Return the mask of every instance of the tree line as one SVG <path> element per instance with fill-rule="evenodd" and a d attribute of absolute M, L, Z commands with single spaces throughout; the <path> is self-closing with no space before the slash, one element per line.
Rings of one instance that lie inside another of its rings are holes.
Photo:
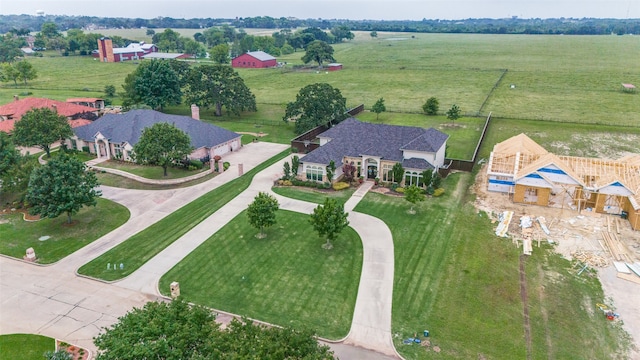
<path fill-rule="evenodd" d="M 498 19 L 475 18 L 452 20 L 431 19 L 413 20 L 369 20 L 301 19 L 282 17 L 277 18 L 264 16 L 228 19 L 218 18 L 177 19 L 169 17 L 159 17 L 154 19 L 51 15 L 43 16 L 19 15 L 0 15 L 0 33 L 6 33 L 10 31 L 35 31 L 48 21 L 58 25 L 62 30 L 77 29 L 93 26 L 108 28 L 145 28 L 204 29 L 227 24 L 237 28 L 289 29 L 309 27 L 315 27 L 325 30 L 329 30 L 337 26 L 348 26 L 351 30 L 366 31 L 381 31 L 435 33 L 481 33 L 504 34 L 573 34 L 577 35 L 640 34 L 640 19 L 561 18 L 543 19 L 538 18 L 524 19 L 515 17 Z"/>

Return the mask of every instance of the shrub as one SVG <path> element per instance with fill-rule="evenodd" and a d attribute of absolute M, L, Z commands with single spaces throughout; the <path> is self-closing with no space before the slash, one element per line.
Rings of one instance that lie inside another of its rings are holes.
<path fill-rule="evenodd" d="M 202 169 L 204 165 L 202 161 L 198 160 L 196 160 L 192 159 L 191 161 L 190 159 L 189 166 L 190 168 L 193 167 L 196 169 Z"/>
<path fill-rule="evenodd" d="M 404 193 L 405 189 L 402 187 L 398 187 L 394 190 L 399 193 Z"/>
<path fill-rule="evenodd" d="M 189 171 L 194 171 L 198 169 L 198 168 L 192 165 L 189 165 L 188 168 Z"/>
<path fill-rule="evenodd" d="M 333 184 L 333 189 L 337 191 L 342 190 L 349 188 L 349 183 L 345 182 L 337 182 Z"/>
<path fill-rule="evenodd" d="M 225 162 L 224 161 L 223 166 L 224 171 L 228 171 L 226 170 L 230 167 L 230 163 L 229 162 Z"/>
<path fill-rule="evenodd" d="M 293 184 L 293 182 L 289 180 L 281 180 L 283 179 L 277 181 L 278 185 L 283 186 L 292 186 Z"/>
<path fill-rule="evenodd" d="M 215 155 L 214 157 L 214 161 L 217 162 L 222 159 L 221 158 L 219 155 Z"/>
<path fill-rule="evenodd" d="M 329 182 L 325 182 L 322 184 L 322 188 L 326 189 L 330 189 L 331 187 L 331 183 Z M 321 188 L 319 185 L 318 188 Z"/>
<path fill-rule="evenodd" d="M 443 188 L 439 188 L 434 190 L 433 195 L 434 197 L 438 197 L 444 194 L 445 193 L 445 189 Z"/>

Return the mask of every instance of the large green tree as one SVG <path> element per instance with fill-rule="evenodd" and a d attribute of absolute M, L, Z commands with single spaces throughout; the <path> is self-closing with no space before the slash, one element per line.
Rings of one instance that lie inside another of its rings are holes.
<path fill-rule="evenodd" d="M 341 26 L 336 26 L 331 29 L 330 32 L 334 37 L 335 42 L 337 43 L 341 42 L 345 39 L 350 40 L 354 38 L 354 34 L 353 34 L 348 26 L 344 25 L 339 25 Z"/>
<path fill-rule="evenodd" d="M 31 146 L 36 146 L 44 150 L 49 158 L 50 156 L 50 147 L 53 142 L 64 139 L 73 135 L 71 128 L 65 117 L 48 108 L 35 108 L 28 111 L 22 116 L 21 120 L 16 122 L 14 128 L 13 133 L 14 142 L 18 145 L 30 147 Z"/>
<path fill-rule="evenodd" d="M 279 208 L 279 202 L 271 195 L 264 192 L 259 192 L 247 209 L 247 214 L 250 225 L 260 230 L 260 234 L 256 237 L 261 238 L 267 237 L 263 229 L 273 226 L 276 222 L 276 213 Z"/>
<path fill-rule="evenodd" d="M 308 330 L 295 330 L 290 328 L 268 327 L 257 325 L 248 319 L 234 320 L 222 330 L 210 310 L 197 305 L 191 306 L 179 298 L 169 303 L 159 302 L 149 302 L 142 308 L 135 308 L 119 319 L 117 323 L 106 329 L 93 340 L 98 349 L 98 360 L 128 360 L 149 359 L 188 360 L 243 359 L 263 359 L 284 360 L 291 359 L 324 360 L 334 359 L 332 353 L 328 347 L 320 344 L 315 340 L 313 332 Z"/>
<path fill-rule="evenodd" d="M 136 162 L 141 163 L 161 166 L 164 172 L 164 176 L 167 176 L 167 169 L 173 162 L 184 159 L 192 152 L 191 140 L 187 134 L 178 128 L 171 124 L 162 122 L 164 123 L 157 123 L 143 130 L 139 140 L 134 146 L 133 151 L 135 156 Z"/>
<path fill-rule="evenodd" d="M 96 206 L 96 197 L 101 196 L 101 192 L 97 189 L 98 183 L 95 173 L 86 171 L 86 165 L 76 158 L 62 152 L 46 164 L 33 170 L 30 177 L 26 199 L 31 206 L 30 212 L 49 218 L 54 218 L 63 213 L 67 213 L 67 223 L 71 223 L 71 216 L 76 213 L 84 206 Z"/>
<path fill-rule="evenodd" d="M 335 199 L 326 198 L 323 204 L 316 207 L 310 217 L 310 222 L 320 237 L 325 237 L 327 242 L 322 247 L 326 249 L 330 249 L 334 246 L 332 244 L 343 229 L 349 225 L 349 221 L 347 219 L 349 213 L 345 213 L 343 204 L 339 204 Z"/>
<path fill-rule="evenodd" d="M 230 61 L 229 55 L 230 49 L 228 44 L 225 43 L 216 45 L 210 49 L 210 59 L 219 64 L 228 64 Z"/>
<path fill-rule="evenodd" d="M 0 80 L 3 82 L 8 82 L 12 81 L 14 82 L 14 86 L 17 87 L 17 82 L 20 76 L 20 74 L 18 70 L 10 63 L 2 63 L 0 69 Z"/>
<path fill-rule="evenodd" d="M 18 74 L 18 79 L 22 80 L 26 86 L 27 84 L 27 80 L 32 80 L 37 78 L 37 72 L 31 63 L 25 60 L 14 63 L 14 66 L 19 75 Z"/>
<path fill-rule="evenodd" d="M 323 62 L 328 61 L 332 62 L 335 61 L 333 56 L 334 50 L 332 46 L 328 44 L 324 41 L 319 40 L 315 40 L 307 45 L 305 54 L 302 58 L 302 61 L 306 64 L 313 61 L 317 62 L 319 67 L 322 67 Z"/>
<path fill-rule="evenodd" d="M 154 109 L 160 109 L 169 105 L 176 105 L 181 103 L 182 95 L 180 77 L 179 75 L 169 62 L 162 60 L 143 61 L 132 74 L 127 75 L 123 87 L 125 91 L 123 105 L 128 108 L 137 104 L 145 104 Z"/>
<path fill-rule="evenodd" d="M 10 33 L 4 35 L 0 35 L 0 62 L 5 63 L 3 62 L 9 63 L 14 61 L 18 57 L 23 55 L 21 48 L 27 45 L 24 38 L 18 37 Z"/>
<path fill-rule="evenodd" d="M 346 100 L 342 95 L 339 89 L 334 88 L 330 85 L 325 83 L 318 83 L 305 86 L 300 90 L 296 97 L 296 101 L 288 103 L 286 109 L 283 119 L 285 122 L 290 121 L 295 121 L 295 130 L 297 134 L 301 134 L 318 126 L 333 123 L 337 123 L 345 119 L 346 107 Z"/>
<path fill-rule="evenodd" d="M 16 149 L 12 138 L 6 133 L 0 131 L 0 195 L 5 195 L 12 194 L 19 198 L 26 192 L 29 179 L 31 172 L 37 165 L 37 159 L 34 157 L 21 155 L 20 151 Z"/>
<path fill-rule="evenodd" d="M 222 65 L 202 65 L 197 67 L 192 68 L 187 78 L 185 94 L 189 102 L 208 108 L 214 107 L 216 116 L 222 116 L 222 107 L 236 115 L 240 115 L 241 111 L 257 111 L 255 96 L 251 92 L 237 72 L 228 66 Z"/>

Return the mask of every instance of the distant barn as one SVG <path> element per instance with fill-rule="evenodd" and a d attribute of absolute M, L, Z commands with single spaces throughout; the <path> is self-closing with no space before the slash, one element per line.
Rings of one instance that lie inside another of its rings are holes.
<path fill-rule="evenodd" d="M 237 57 L 232 60 L 232 67 L 237 68 L 262 68 L 275 67 L 277 64 L 276 58 L 262 51 L 256 51 L 254 52 L 248 52 Z"/>

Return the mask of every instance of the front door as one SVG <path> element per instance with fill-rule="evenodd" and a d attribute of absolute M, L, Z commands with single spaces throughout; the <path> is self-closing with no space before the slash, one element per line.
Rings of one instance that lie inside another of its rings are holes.
<path fill-rule="evenodd" d="M 377 166 L 375 165 L 368 165 L 367 170 L 367 178 L 369 179 L 373 179 L 377 178 L 377 172 L 378 174 Z"/>

